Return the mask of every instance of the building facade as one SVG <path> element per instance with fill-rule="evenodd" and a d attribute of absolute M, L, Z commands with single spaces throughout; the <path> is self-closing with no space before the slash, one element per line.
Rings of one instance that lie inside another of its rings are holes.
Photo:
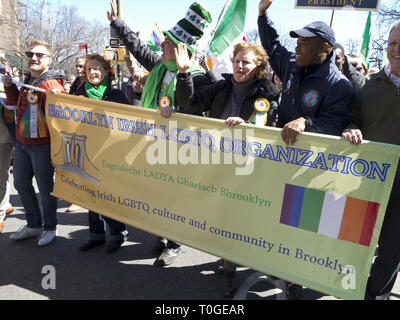
<path fill-rule="evenodd" d="M 17 55 L 20 51 L 20 30 L 18 21 L 21 11 L 21 9 L 25 7 L 25 5 L 17 0 L 0 0 L 0 51 L 6 54 L 11 55 Z"/>

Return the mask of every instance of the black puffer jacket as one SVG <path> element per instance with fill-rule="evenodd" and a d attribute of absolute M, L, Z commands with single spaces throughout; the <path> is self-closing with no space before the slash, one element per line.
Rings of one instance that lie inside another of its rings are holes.
<path fill-rule="evenodd" d="M 196 114 L 205 112 L 209 112 L 209 117 L 221 119 L 226 119 L 230 117 L 239 117 L 246 121 L 249 121 L 254 112 L 254 104 L 257 99 L 264 98 L 270 101 L 271 106 L 268 112 L 267 126 L 276 126 L 277 123 L 278 105 L 274 100 L 272 103 L 272 96 L 264 87 L 262 81 L 256 80 L 249 90 L 246 92 L 246 96 L 235 106 L 232 102 L 233 84 L 232 80 L 233 74 L 223 74 L 224 80 L 221 80 L 214 84 L 200 89 L 201 90 L 194 90 L 192 78 L 190 74 L 179 74 L 176 89 L 176 95 L 182 112 L 187 113 Z"/>

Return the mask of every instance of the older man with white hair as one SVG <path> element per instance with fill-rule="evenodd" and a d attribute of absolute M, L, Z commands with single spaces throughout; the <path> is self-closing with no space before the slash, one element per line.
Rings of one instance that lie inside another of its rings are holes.
<path fill-rule="evenodd" d="M 342 137 L 354 145 L 362 144 L 364 139 L 393 144 L 400 145 L 400 108 L 400 23 L 396 23 L 390 31 L 387 52 L 387 57 L 390 63 L 377 73 L 371 74 L 364 78 L 357 92 L 350 123 L 347 129 L 343 132 Z M 398 166 L 393 186 L 387 207 L 379 239 L 379 251 L 371 270 L 367 286 L 365 299 L 388 299 L 396 280 L 400 267 L 400 170 Z"/>

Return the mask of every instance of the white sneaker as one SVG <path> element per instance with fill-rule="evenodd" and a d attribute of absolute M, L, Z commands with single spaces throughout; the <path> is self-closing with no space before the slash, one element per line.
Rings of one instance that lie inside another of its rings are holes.
<path fill-rule="evenodd" d="M 42 231 L 42 228 L 30 228 L 27 226 L 23 226 L 16 232 L 11 235 L 10 236 L 9 238 L 13 240 L 24 240 L 26 239 L 35 237 L 40 235 Z"/>
<path fill-rule="evenodd" d="M 55 239 L 56 235 L 56 230 L 52 231 L 44 231 L 42 234 L 40 239 L 38 243 L 38 246 L 45 246 L 49 244 Z"/>

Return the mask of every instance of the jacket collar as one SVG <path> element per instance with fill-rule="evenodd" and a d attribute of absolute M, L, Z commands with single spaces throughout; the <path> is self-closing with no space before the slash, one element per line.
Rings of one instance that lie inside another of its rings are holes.
<path fill-rule="evenodd" d="M 390 79 L 386 73 L 385 68 L 382 68 L 379 72 L 365 76 L 366 78 L 370 79 L 374 77 L 376 79 L 380 79 L 392 83 L 391 79 Z"/>
<path fill-rule="evenodd" d="M 33 81 L 32 85 L 37 86 L 43 83 L 44 81 L 52 79 L 62 79 L 64 78 L 61 72 L 60 72 L 56 70 L 48 70 L 42 74 L 37 78 Z M 30 81 L 32 77 L 33 76 L 29 73 L 25 80 L 25 84 L 28 84 Z"/>
<path fill-rule="evenodd" d="M 388 65 L 387 65 L 382 69 L 386 72 L 385 73 L 387 76 L 396 87 L 398 88 L 400 87 L 399 83 L 400 85 L 400 77 L 396 76 L 397 75 L 391 74 L 388 70 Z"/>
<path fill-rule="evenodd" d="M 326 60 L 319 65 L 309 66 L 313 69 L 315 69 L 314 72 L 309 73 L 304 77 L 312 76 L 321 78 L 325 78 L 328 75 L 333 72 L 335 72 L 335 68 L 338 70 L 335 63 L 335 55 L 333 51 L 332 52 L 326 59 Z M 301 74 L 306 71 L 304 67 L 299 67 L 298 65 L 299 73 Z"/>
<path fill-rule="evenodd" d="M 256 80 L 255 82 L 253 79 L 254 84 L 251 87 L 249 91 L 248 89 L 248 93 L 247 95 L 248 97 L 254 95 L 257 91 L 260 86 L 259 87 L 260 80 Z M 233 74 L 222 74 L 222 77 L 225 79 L 228 86 L 233 87 Z"/>

